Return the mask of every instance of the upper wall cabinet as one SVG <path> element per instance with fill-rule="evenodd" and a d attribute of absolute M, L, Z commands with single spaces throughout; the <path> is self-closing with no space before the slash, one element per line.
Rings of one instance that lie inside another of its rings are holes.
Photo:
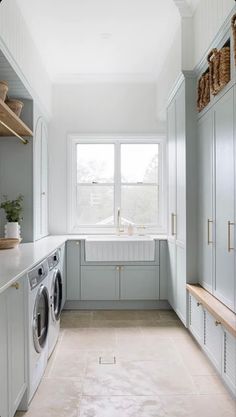
<path fill-rule="evenodd" d="M 235 228 L 235 197 L 236 193 L 235 152 L 236 139 L 235 130 L 235 104 L 236 90 L 234 86 L 198 121 L 198 161 L 199 165 L 198 186 L 199 223 L 198 242 L 198 278 L 200 283 L 226 305 L 234 311 L 236 307 L 235 298 L 236 275 L 235 262 L 235 241 L 236 237 Z"/>
<path fill-rule="evenodd" d="M 168 300 L 184 323 L 186 323 L 186 282 L 193 282 L 196 278 L 196 178 L 196 142 L 195 137 L 196 133 L 195 76 L 191 73 L 187 73 L 182 75 L 173 93 L 167 110 L 168 128 L 168 224 L 169 268 L 169 289 Z"/>
<path fill-rule="evenodd" d="M 35 238 L 36 240 L 46 236 L 48 233 L 48 139 L 47 126 L 43 118 L 40 114 L 35 111 L 35 115 L 34 144 L 34 183 L 35 219 Z"/>

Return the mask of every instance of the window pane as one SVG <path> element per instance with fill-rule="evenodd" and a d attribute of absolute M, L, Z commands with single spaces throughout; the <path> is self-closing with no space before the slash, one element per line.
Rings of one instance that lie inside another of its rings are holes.
<path fill-rule="evenodd" d="M 135 182 L 133 183 L 141 182 L 158 183 L 158 168 L 159 144 L 128 144 L 126 145 L 121 145 L 121 176 L 122 182 Z"/>
<path fill-rule="evenodd" d="M 122 222 L 125 223 L 130 222 L 141 225 L 144 224 L 158 224 L 158 186 L 130 186 L 122 186 L 121 197 L 121 208 Z"/>
<path fill-rule="evenodd" d="M 114 181 L 114 144 L 77 144 L 77 183 L 90 183 L 95 182 L 106 183 L 110 183 Z"/>
<path fill-rule="evenodd" d="M 77 186 L 77 223 L 81 225 L 109 225 L 114 224 L 114 186 Z"/>

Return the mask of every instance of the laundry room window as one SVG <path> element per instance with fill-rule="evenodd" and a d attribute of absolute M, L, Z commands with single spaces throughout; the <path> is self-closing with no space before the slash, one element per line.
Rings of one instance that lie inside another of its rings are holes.
<path fill-rule="evenodd" d="M 121 225 L 124 229 L 131 223 L 135 228 L 155 232 L 161 232 L 165 230 L 165 218 L 164 214 L 165 192 L 163 171 L 164 163 L 164 138 L 145 137 L 136 139 L 132 138 L 84 138 L 69 136 L 68 142 L 68 231 L 74 233 L 81 232 L 90 233 L 115 232 L 118 225 L 118 209 L 120 209 L 120 219 Z"/>

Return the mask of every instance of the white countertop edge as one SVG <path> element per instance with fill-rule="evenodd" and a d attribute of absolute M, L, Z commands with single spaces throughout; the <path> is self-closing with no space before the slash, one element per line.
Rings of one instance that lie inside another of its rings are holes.
<path fill-rule="evenodd" d="M 16 281 L 27 273 L 27 272 L 46 258 L 59 247 L 68 241 L 77 240 L 85 240 L 88 235 L 50 235 L 34 242 L 20 244 L 18 248 L 0 251 L 0 294 L 4 292 L 8 288 Z M 167 235 L 151 235 L 154 240 L 167 240 Z M 15 265 L 11 266 L 13 262 Z"/>

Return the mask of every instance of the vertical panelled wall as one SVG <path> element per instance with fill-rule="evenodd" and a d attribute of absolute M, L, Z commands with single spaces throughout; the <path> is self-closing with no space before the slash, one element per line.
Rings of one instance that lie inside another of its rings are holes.
<path fill-rule="evenodd" d="M 209 47 L 220 28 L 223 23 L 232 10 L 235 4 L 235 0 L 200 0 L 197 7 L 193 17 L 194 37 L 195 40 L 194 45 L 194 64 L 197 65 L 204 55 Z"/>
<path fill-rule="evenodd" d="M 30 35 L 23 17 L 18 7 L 16 0 L 7 0 L 0 3 L 0 48 L 14 66 L 17 73 L 20 69 L 21 74 L 18 74 L 22 80 L 26 84 L 26 88 L 31 87 L 34 98 L 38 99 L 38 100 L 47 113 L 50 113 L 51 101 L 51 85 L 50 80 L 43 66 L 35 45 Z"/>

